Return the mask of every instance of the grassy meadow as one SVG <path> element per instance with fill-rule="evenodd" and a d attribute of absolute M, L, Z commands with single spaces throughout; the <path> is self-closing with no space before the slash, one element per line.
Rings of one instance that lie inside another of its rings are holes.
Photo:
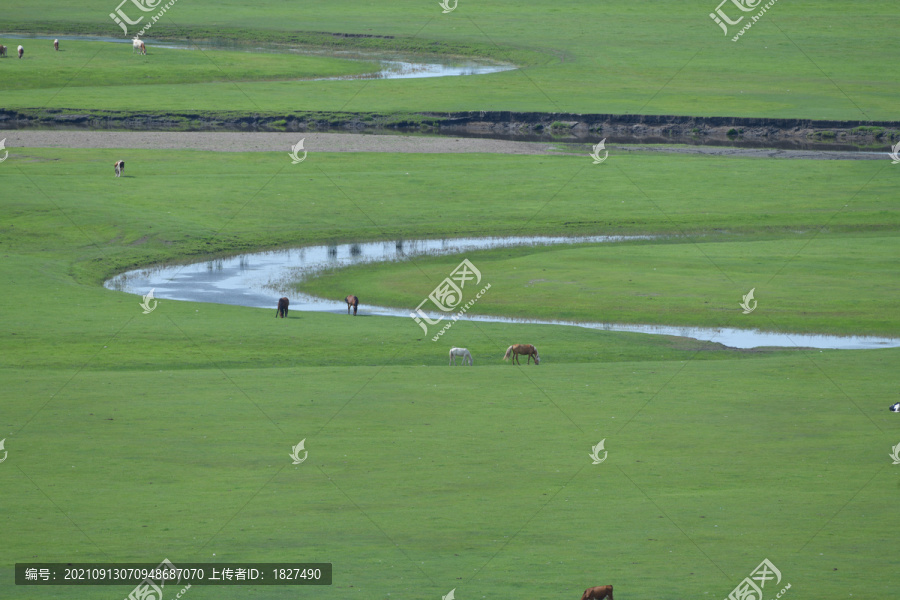
<path fill-rule="evenodd" d="M 613 584 L 617 600 L 724 599 L 766 557 L 781 570 L 782 582 L 765 587 L 765 600 L 893 600 L 896 596 L 899 469 L 888 455 L 900 442 L 900 416 L 886 409 L 896 401 L 900 350 L 737 349 L 683 338 L 528 324 L 456 322 L 436 344 L 409 318 L 369 317 L 366 305 L 417 306 L 462 258 L 454 256 L 331 271 L 296 287 L 335 300 L 335 313 L 291 312 L 285 320 L 264 309 L 165 300 L 144 315 L 139 296 L 106 290 L 103 281 L 130 268 L 201 261 L 257 250 L 360 241 L 519 235 L 645 235 L 645 241 L 497 250 L 467 254 L 492 287 L 471 312 L 506 316 L 900 337 L 898 254 L 900 166 L 885 160 L 792 160 L 613 151 L 602 165 L 583 155 L 327 153 L 313 147 L 300 165 L 279 153 L 5 147 L 0 161 L 0 599 L 120 600 L 135 586 L 15 586 L 14 564 L 29 562 L 331 562 L 334 585 L 300 589 L 279 586 L 192 586 L 184 599 L 446 600 L 577 599 L 587 586 Z M 895 2 L 779 1 L 736 43 L 708 17 L 719 2 L 461 1 L 448 15 L 433 1 L 295 3 L 180 0 L 147 32 L 148 56 L 132 55 L 128 45 L 62 39 L 60 53 L 28 34 L 126 37 L 110 17 L 120 0 L 5 2 L 0 37 L 11 56 L 0 61 L 3 107 L 70 111 L 331 112 L 520 111 L 897 121 L 900 9 Z M 475 56 L 516 63 L 520 69 L 490 75 L 407 80 L 308 81 L 366 70 L 336 53 L 352 49 L 446 57 Z M 279 44 L 336 51 L 319 57 L 238 51 L 239 44 Z M 540 366 L 512 366 L 501 358 L 512 343 L 532 343 L 540 349 Z M 226 41 L 216 50 L 162 49 L 152 39 Z M 470 348 L 473 368 L 448 368 L 450 346 Z M 350 292 L 362 298 L 360 316 L 347 317 L 339 301 Z M 759 306 L 744 316 L 738 302 L 753 287 Z M 309 458 L 295 466 L 289 453 L 303 439 Z M 590 452 L 603 440 L 607 454 L 595 465 Z M 121 179 L 111 173 L 117 158 L 129 165 Z"/>
<path fill-rule="evenodd" d="M 109 64 L 84 56 L 87 42 L 63 41 L 61 56 L 53 58 L 49 40 L 25 40 L 26 60 L 0 62 L 5 107 L 179 111 L 378 111 L 389 112 L 474 110 L 802 118 L 838 120 L 895 120 L 900 66 L 887 57 L 900 55 L 900 42 L 894 34 L 900 25 L 900 12 L 891 0 L 856 3 L 802 0 L 777 3 L 736 43 L 708 17 L 718 3 L 702 0 L 673 3 L 617 1 L 602 2 L 545 0 L 512 4 L 498 0 L 460 1 L 455 11 L 443 15 L 439 3 L 408 0 L 388 3 L 367 3 L 351 0 L 291 6 L 276 0 L 249 3 L 194 0 L 174 4 L 144 36 L 176 39 L 222 39 L 392 51 L 490 57 L 522 65 L 520 70 L 481 76 L 382 81 L 257 81 L 261 79 L 297 79 L 274 65 L 261 70 L 272 77 L 248 76 L 245 63 L 224 53 L 181 51 L 187 58 L 149 47 L 150 55 L 128 64 L 153 64 L 171 74 L 164 82 L 145 79 L 140 86 L 131 85 L 130 75 L 119 81 L 102 76 Z M 5 7 L 0 43 L 16 48 L 16 31 L 127 37 L 108 15 L 117 5 L 104 0 L 50 2 L 39 0 Z M 77 76 L 32 80 L 36 69 L 64 61 Z M 124 62 L 131 59 L 129 48 L 114 46 Z M 194 61 L 209 60 L 209 68 L 197 68 Z M 382 37 L 334 37 L 332 33 Z M 307 64 L 293 56 L 301 73 Z"/>
<path fill-rule="evenodd" d="M 650 242 L 494 251 L 471 256 L 493 288 L 476 307 L 498 314 L 635 320 L 896 335 L 896 208 L 888 193 L 895 174 L 879 161 L 781 161 L 628 153 L 594 167 L 586 156 L 420 155 L 312 153 L 298 166 L 281 153 L 128 152 L 126 176 L 112 178 L 108 150 L 15 149 L 1 166 L 5 190 L 2 233 L 3 433 L 8 459 L 0 464 L 4 517 L 0 596 L 45 599 L 126 597 L 127 587 L 15 587 L 11 565 L 27 561 L 332 561 L 334 585 L 296 591 L 283 587 L 193 587 L 184 595 L 199 598 L 283 598 L 299 592 L 325 599 L 357 594 L 389 599 L 422 597 L 495 598 L 518 594 L 574 599 L 589 584 L 612 583 L 621 598 L 724 597 L 766 556 L 780 568 L 794 598 L 816 598 L 824 585 L 866 598 L 890 598 L 894 586 L 893 509 L 900 482 L 887 457 L 900 425 L 886 408 L 896 394 L 892 381 L 900 351 L 736 350 L 688 339 L 532 325 L 457 323 L 435 344 L 409 319 L 294 312 L 276 321 L 271 310 L 161 300 L 152 314 L 142 314 L 138 297 L 102 289 L 101 280 L 128 267 L 297 243 L 488 234 L 643 233 L 676 236 Z M 449 258 L 338 272 L 307 284 L 337 301 L 351 289 L 367 301 L 416 305 L 458 260 Z M 540 367 L 511 366 L 500 359 L 507 344 L 536 343 L 543 359 Z M 448 369 L 449 346 L 466 345 L 475 355 L 474 369 Z M 741 316 L 737 301 L 756 284 L 759 309 Z M 309 460 L 292 466 L 289 449 L 305 438 Z M 717 171 L 754 178 L 758 185 L 732 187 Z M 609 459 L 594 466 L 588 454 L 603 439 Z M 768 218 L 753 227 L 753 202 Z M 422 202 L 423 191 L 453 202 Z"/>

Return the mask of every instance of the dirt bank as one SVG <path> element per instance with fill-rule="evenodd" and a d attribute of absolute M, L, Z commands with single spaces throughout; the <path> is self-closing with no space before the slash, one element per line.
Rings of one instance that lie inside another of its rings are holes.
<path fill-rule="evenodd" d="M 431 136 L 413 136 L 340 133 L 271 133 L 249 132 L 245 133 L 213 132 L 114 132 L 71 130 L 0 130 L 0 139 L 6 139 L 5 146 L 11 154 L 16 155 L 16 148 L 38 147 L 126 149 L 130 148 L 167 149 L 186 149 L 225 152 L 287 152 L 303 137 L 306 152 L 480 153 L 515 154 L 525 155 L 558 154 L 583 155 L 587 159 L 591 148 L 589 143 L 547 142 L 526 142 L 490 139 Z M 633 145 L 606 144 L 611 156 L 628 152 L 643 151 L 762 158 L 856 160 L 887 160 L 883 152 L 853 152 L 707 147 L 709 146 Z"/>

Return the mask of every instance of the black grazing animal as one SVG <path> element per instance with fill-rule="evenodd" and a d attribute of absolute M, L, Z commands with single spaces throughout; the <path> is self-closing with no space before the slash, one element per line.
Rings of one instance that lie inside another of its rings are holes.
<path fill-rule="evenodd" d="M 276 313 L 276 318 L 280 317 L 284 318 L 288 315 L 289 300 L 286 296 L 279 299 L 277 308 Z"/>

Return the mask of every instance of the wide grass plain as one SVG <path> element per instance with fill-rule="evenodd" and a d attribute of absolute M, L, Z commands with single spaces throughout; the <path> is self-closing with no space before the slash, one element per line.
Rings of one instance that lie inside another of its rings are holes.
<path fill-rule="evenodd" d="M 736 350 L 686 339 L 531 325 L 457 323 L 435 344 L 410 320 L 338 314 L 292 313 L 282 321 L 267 310 L 161 300 L 152 314 L 142 314 L 138 297 L 103 289 L 103 279 L 128 267 L 297 243 L 467 235 L 566 233 L 644 233 L 668 236 L 654 242 L 503 251 L 471 256 L 493 287 L 477 308 L 510 315 L 636 320 L 896 335 L 896 207 L 888 194 L 896 174 L 888 161 L 788 161 L 630 153 L 593 166 L 587 156 L 315 154 L 296 166 L 284 154 L 129 151 L 126 177 L 113 179 L 107 150 L 17 149 L 3 165 L 4 217 L 2 230 L 4 431 L 9 458 L 0 467 L 4 511 L 3 598 L 123 598 L 131 587 L 23 588 L 12 585 L 12 563 L 30 561 L 321 561 L 334 563 L 334 585 L 300 590 L 314 597 L 438 598 L 455 588 L 457 597 L 574 597 L 590 584 L 612 583 L 622 598 L 724 597 L 766 556 L 780 568 L 794 598 L 818 598 L 822 589 L 847 589 L 845 597 L 890 598 L 894 588 L 897 473 L 888 456 L 900 426 L 886 408 L 897 396 L 893 380 L 900 351 Z M 419 303 L 458 259 L 428 259 L 358 273 L 353 269 L 311 282 L 337 301 L 351 291 L 364 299 Z M 283 587 L 193 587 L 186 594 L 200 598 L 285 598 L 299 592 Z M 499 359 L 513 342 L 537 343 L 544 362 L 538 367 L 512 367 Z M 475 353 L 475 368 L 451 369 L 445 363 L 450 345 L 466 345 Z M 753 285 L 759 288 L 757 311 L 743 316 L 736 303 Z M 733 186 L 714 171 L 760 176 L 755 186 Z M 305 438 L 308 461 L 292 466 L 289 449 Z M 589 449 L 605 438 L 608 460 L 593 466 Z M 564 284 L 574 278 L 585 288 L 569 294 Z M 753 203 L 768 219 L 752 225 Z"/>
<path fill-rule="evenodd" d="M 900 470 L 887 455 L 900 441 L 900 417 L 885 410 L 895 401 L 900 349 L 836 351 L 796 348 L 741 351 L 688 339 L 537 325 L 458 322 L 435 344 L 409 319 L 365 316 L 367 302 L 415 307 L 462 257 L 432 258 L 333 273 L 299 285 L 335 300 L 336 313 L 298 313 L 276 321 L 271 310 L 162 300 L 145 315 L 139 297 L 103 289 L 103 279 L 130 268 L 306 244 L 484 235 L 652 235 L 650 241 L 472 253 L 491 289 L 474 311 L 522 317 L 740 327 L 782 331 L 897 336 L 898 176 L 890 161 L 772 160 L 613 151 L 601 166 L 582 156 L 414 155 L 310 152 L 299 166 L 282 153 L 10 148 L 0 167 L 0 382 L 0 441 L 0 598 L 112 600 L 125 597 L 133 587 L 25 587 L 12 584 L 16 562 L 309 561 L 334 563 L 334 584 L 324 588 L 192 586 L 184 598 L 363 598 L 436 600 L 453 589 L 458 600 L 524 597 L 573 600 L 589 585 L 614 584 L 618 600 L 724 598 L 766 557 L 779 567 L 787 600 L 837 597 L 893 600 L 897 589 Z M 24 40 L 27 58 L 0 60 L 4 107 L 166 111 L 338 111 L 515 110 L 788 117 L 851 120 L 896 119 L 900 16 L 894 3 L 780 2 L 736 44 L 708 18 L 716 2 L 464 2 L 446 16 L 436 2 L 290 4 L 180 0 L 151 31 L 164 37 L 323 44 L 332 32 L 396 36 L 353 41 L 370 49 L 478 55 L 517 62 L 523 69 L 494 75 L 411 81 L 294 82 L 310 74 L 338 74 L 357 68 L 330 58 L 158 49 L 138 58 L 125 46 L 66 40 L 56 55 L 47 40 Z M 108 16 L 117 3 L 86 1 L 5 5 L 2 44 L 15 46 L 21 33 L 122 35 Z M 539 367 L 511 366 L 500 359 L 510 343 L 535 343 L 544 359 Z M 470 347 L 475 368 L 448 368 L 449 346 Z M 363 315 L 348 318 L 339 300 L 350 292 L 363 298 Z M 309 454 L 304 464 L 291 465 L 290 450 L 303 439 Z M 759 306 L 744 316 L 737 303 L 753 287 Z M 609 455 L 595 466 L 588 453 L 603 439 Z M 113 178 L 111 163 L 123 157 L 126 176 Z"/>
<path fill-rule="evenodd" d="M 545 0 L 512 4 L 498 0 L 461 1 L 453 12 L 443 15 L 438 1 L 407 0 L 372 3 L 344 0 L 319 3 L 179 1 L 144 36 L 194 40 L 206 38 L 269 42 L 433 54 L 485 56 L 521 65 L 523 69 L 478 77 L 437 78 L 400 81 L 242 81 L 240 64 L 231 72 L 226 54 L 204 52 L 196 59 L 209 61 L 208 82 L 173 85 L 189 65 L 150 44 L 150 56 L 132 61 L 167 65 L 174 80 L 161 83 L 151 78 L 134 87 L 127 76 L 98 85 L 92 72 L 107 69 L 100 56 L 84 58 L 77 42 L 63 41 L 61 56 L 54 58 L 48 40 L 20 40 L 14 32 L 73 33 L 127 37 L 108 15 L 118 4 L 106 0 L 38 1 L 5 6 L 0 42 L 14 48 L 21 41 L 27 49 L 25 60 L 0 62 L 0 81 L 4 81 L 4 107 L 12 108 L 111 109 L 141 111 L 337 111 L 378 112 L 504 110 L 554 112 L 763 117 L 844 120 L 895 120 L 900 66 L 888 57 L 900 55 L 900 16 L 893 0 L 858 3 L 800 0 L 778 2 L 736 43 L 708 17 L 719 3 L 708 0 L 661 2 Z M 73 80 L 48 79 L 22 86 L 39 61 L 69 61 Z M 373 38 L 335 37 L 331 33 L 382 36 Z M 130 48 L 116 48 L 130 60 Z"/>

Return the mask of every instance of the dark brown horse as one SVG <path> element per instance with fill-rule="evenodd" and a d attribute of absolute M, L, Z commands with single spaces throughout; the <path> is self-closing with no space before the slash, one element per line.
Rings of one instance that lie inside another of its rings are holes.
<path fill-rule="evenodd" d="M 277 308 L 276 313 L 276 318 L 280 317 L 284 318 L 288 315 L 289 300 L 286 296 L 279 299 Z"/>
<path fill-rule="evenodd" d="M 7 46 L 0 44 L 0 57 L 7 57 Z"/>
<path fill-rule="evenodd" d="M 514 344 L 509 347 L 504 355 L 503 360 L 508 360 L 512 356 L 513 360 L 516 364 L 520 364 L 518 359 L 519 355 L 527 355 L 528 359 L 527 364 L 529 364 L 532 356 L 536 365 L 538 365 L 540 360 L 539 357 L 538 352 L 534 346 L 529 344 Z"/>
<path fill-rule="evenodd" d="M 348 316 L 350 313 L 351 306 L 352 307 L 354 317 L 357 313 L 359 301 L 358 297 L 354 295 L 348 295 L 345 300 L 348 306 Z"/>
<path fill-rule="evenodd" d="M 597 586 L 586 589 L 581 600 L 604 600 L 608 598 L 608 600 L 613 600 L 613 585 L 606 585 L 604 586 Z"/>

